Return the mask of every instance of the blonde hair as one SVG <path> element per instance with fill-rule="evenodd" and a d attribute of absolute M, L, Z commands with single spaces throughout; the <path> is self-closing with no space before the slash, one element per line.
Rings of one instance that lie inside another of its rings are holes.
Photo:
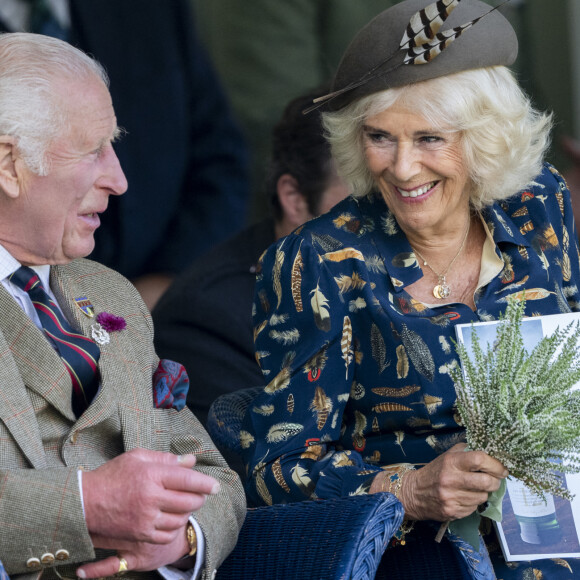
<path fill-rule="evenodd" d="M 544 158 L 550 143 L 549 136 L 552 126 L 552 116 L 533 109 L 529 99 L 522 91 L 510 70 L 503 66 L 466 71 L 372 94 L 356 101 L 337 111 L 323 113 L 323 125 L 341 176 L 350 184 L 356 196 L 364 196 L 375 187 L 374 181 L 366 165 L 363 144 L 363 125 L 368 118 L 386 110 L 396 103 L 427 119 L 434 129 L 445 131 L 458 131 L 461 136 L 462 152 L 471 183 L 471 205 L 477 210 L 513 195 L 532 183 L 535 177 L 541 172 Z"/>
<path fill-rule="evenodd" d="M 108 79 L 105 71 L 101 65 L 84 53 L 66 42 L 51 37 L 30 33 L 2 33 L 0 37 L 0 134 L 14 136 L 17 140 L 17 145 L 28 167 L 37 174 L 46 175 L 48 170 L 47 150 L 52 141 L 61 134 L 67 126 L 66 109 L 57 87 L 63 80 L 78 81 L 98 79 L 108 86 Z"/>

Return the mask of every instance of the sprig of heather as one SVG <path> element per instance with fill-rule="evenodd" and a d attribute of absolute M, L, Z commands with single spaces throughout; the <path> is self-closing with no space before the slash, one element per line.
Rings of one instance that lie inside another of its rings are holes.
<path fill-rule="evenodd" d="M 473 450 L 483 450 L 500 461 L 514 476 L 543 498 L 548 492 L 571 500 L 560 473 L 580 473 L 580 390 L 571 390 L 580 380 L 580 350 L 578 346 L 580 326 L 573 323 L 542 339 L 530 354 L 525 351 L 521 328 L 525 301 L 510 300 L 504 315 L 500 317 L 496 341 L 484 351 L 474 330 L 472 330 L 473 361 L 463 344 L 455 344 L 462 368 L 457 367 L 451 371 L 457 395 L 457 407 L 466 431 L 468 447 Z"/>

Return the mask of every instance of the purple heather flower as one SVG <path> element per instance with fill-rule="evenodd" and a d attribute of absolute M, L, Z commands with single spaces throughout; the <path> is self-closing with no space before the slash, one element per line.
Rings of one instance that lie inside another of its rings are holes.
<path fill-rule="evenodd" d="M 110 313 L 102 312 L 97 315 L 96 321 L 107 331 L 110 332 L 120 331 L 126 328 L 126 322 L 124 318 Z"/>

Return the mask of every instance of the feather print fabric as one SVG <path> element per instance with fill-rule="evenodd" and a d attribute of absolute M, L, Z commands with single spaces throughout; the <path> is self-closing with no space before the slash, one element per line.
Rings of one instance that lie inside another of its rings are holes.
<path fill-rule="evenodd" d="M 249 408 L 244 424 L 244 453 L 250 477 L 246 487 L 250 503 L 284 502 L 364 493 L 383 465 L 429 462 L 463 437 L 462 427 L 456 422 L 455 393 L 448 370 L 458 363 L 453 346 L 456 323 L 495 319 L 505 310 L 508 297 L 521 298 L 525 290 L 528 315 L 555 313 L 578 309 L 580 269 L 570 198 L 562 177 L 548 165 L 533 188 L 482 211 L 482 219 L 495 243 L 489 242 L 496 261 L 487 269 L 488 279 L 475 295 L 476 312 L 460 302 L 436 306 L 416 301 L 406 290 L 422 276 L 409 243 L 379 196 L 345 200 L 328 213 L 309 222 L 265 253 L 256 289 L 254 324 L 257 350 L 267 386 Z"/>
<path fill-rule="evenodd" d="M 303 309 L 301 291 L 301 285 L 302 275 L 301 273 L 303 265 L 300 251 L 299 249 L 293 263 L 292 272 L 291 291 L 295 306 L 296 312 L 302 312 Z"/>
<path fill-rule="evenodd" d="M 383 372 L 388 365 L 386 358 L 386 347 L 385 342 L 378 327 L 374 324 L 371 325 L 371 350 L 372 356 L 377 365 L 379 374 Z"/>
<path fill-rule="evenodd" d="M 317 284 L 316 288 L 311 291 L 311 305 L 315 323 L 318 329 L 327 332 L 330 330 L 330 313 L 328 301 Z"/>

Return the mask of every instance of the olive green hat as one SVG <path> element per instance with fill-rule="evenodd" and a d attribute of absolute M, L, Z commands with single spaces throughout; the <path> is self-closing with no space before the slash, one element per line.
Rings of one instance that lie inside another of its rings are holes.
<path fill-rule="evenodd" d="M 383 90 L 406 85 L 467 70 L 500 65 L 510 66 L 516 60 L 518 45 L 516 34 L 508 20 L 497 10 L 478 0 L 406 0 L 382 12 L 359 31 L 346 50 L 339 65 L 330 94 L 320 100 L 320 104 L 328 103 L 328 109 L 337 110 L 359 98 Z"/>

